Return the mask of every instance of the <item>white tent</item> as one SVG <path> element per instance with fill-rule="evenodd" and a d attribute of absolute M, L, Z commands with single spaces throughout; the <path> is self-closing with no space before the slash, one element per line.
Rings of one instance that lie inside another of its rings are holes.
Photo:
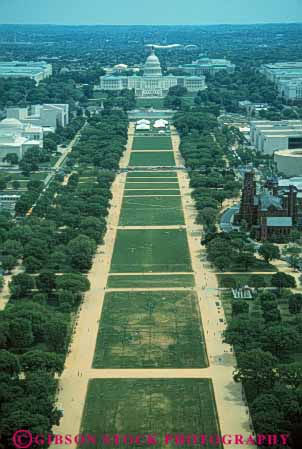
<path fill-rule="evenodd" d="M 164 128 L 166 127 L 166 123 L 162 123 L 164 122 L 161 120 L 156 120 L 153 126 L 155 128 Z"/>
<path fill-rule="evenodd" d="M 137 124 L 136 126 L 136 130 L 150 130 L 150 125 L 146 124 Z"/>
<path fill-rule="evenodd" d="M 142 119 L 138 121 L 135 123 L 138 125 L 144 124 L 147 125 L 150 125 L 150 121 L 146 119 Z"/>

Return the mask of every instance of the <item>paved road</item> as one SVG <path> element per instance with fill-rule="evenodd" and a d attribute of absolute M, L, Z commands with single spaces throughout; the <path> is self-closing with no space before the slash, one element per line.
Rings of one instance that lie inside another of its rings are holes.
<path fill-rule="evenodd" d="M 237 228 L 233 226 L 233 220 L 234 216 L 239 210 L 240 205 L 235 205 L 226 210 L 222 215 L 220 221 L 220 227 L 222 231 L 226 232 L 230 232 L 235 228 Z"/>

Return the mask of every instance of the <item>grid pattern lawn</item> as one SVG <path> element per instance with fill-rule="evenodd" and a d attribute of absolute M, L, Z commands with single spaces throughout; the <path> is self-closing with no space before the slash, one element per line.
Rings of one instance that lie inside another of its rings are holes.
<path fill-rule="evenodd" d="M 125 190 L 132 189 L 176 189 L 180 188 L 178 182 L 172 183 L 174 182 L 159 182 L 155 183 L 141 182 L 140 183 L 134 182 L 127 182 L 125 186 Z"/>
<path fill-rule="evenodd" d="M 178 190 L 172 190 L 168 189 L 160 190 L 152 189 L 154 190 L 125 190 L 124 197 L 137 196 L 137 195 L 150 196 L 156 196 L 160 195 L 167 196 L 171 195 L 174 196 L 180 196 L 180 191 Z"/>
<path fill-rule="evenodd" d="M 130 159 L 129 166 L 175 166 L 174 153 L 171 151 L 164 151 L 162 152 L 132 152 Z"/>
<path fill-rule="evenodd" d="M 172 148 L 172 142 L 170 136 L 163 136 L 159 137 L 151 136 L 135 136 L 133 141 L 132 150 L 171 150 Z"/>
<path fill-rule="evenodd" d="M 181 196 L 177 197 L 148 197 L 144 198 L 138 197 L 124 197 L 121 212 L 119 223 L 120 226 L 161 225 L 180 225 L 184 224 L 184 217 L 181 202 Z"/>
<path fill-rule="evenodd" d="M 107 284 L 107 288 L 145 288 L 178 287 L 192 287 L 195 285 L 194 280 L 194 276 L 191 274 L 164 274 L 144 275 L 135 274 L 131 275 L 113 275 L 109 276 Z"/>
<path fill-rule="evenodd" d="M 165 434 L 197 434 L 216 435 L 220 433 L 212 384 L 210 379 L 93 379 L 89 381 L 87 396 L 83 414 L 80 432 L 82 434 L 108 435 L 121 434 L 157 434 L 157 440 L 156 449 L 172 449 L 181 447 L 173 442 L 165 443 L 164 438 Z M 188 449 L 195 449 L 201 445 L 200 441 L 196 444 L 187 442 L 184 447 Z M 137 448 L 142 446 L 121 443 L 122 447 L 126 449 Z M 94 448 L 100 449 L 105 447 L 100 438 Z M 209 443 L 201 446 L 206 449 L 212 449 L 213 445 Z M 110 449 L 116 447 L 113 442 L 105 446 Z M 222 449 L 221 445 L 214 446 L 218 449 Z"/>
<path fill-rule="evenodd" d="M 101 319 L 92 368 L 204 368 L 207 364 L 207 357 L 204 351 L 204 342 L 201 330 L 201 324 L 196 294 L 189 290 L 188 291 L 118 292 L 111 292 L 106 294 Z"/>
<path fill-rule="evenodd" d="M 178 183 L 178 178 L 176 177 L 134 177 L 136 178 L 130 177 L 132 178 L 127 178 L 126 183 L 127 184 L 139 185 L 141 183 L 155 183 L 155 184 L 159 183 L 163 183 L 167 184 L 172 183 Z"/>
<path fill-rule="evenodd" d="M 168 171 L 137 171 L 133 172 L 129 172 L 127 175 L 127 181 L 131 178 L 138 178 L 142 177 L 147 178 L 177 178 L 177 176 L 176 172 Z"/>
<path fill-rule="evenodd" d="M 118 230 L 115 243 L 111 266 L 111 271 L 116 273 L 121 272 L 123 273 L 132 272 L 192 272 L 191 263 L 187 239 L 186 229 L 141 229 L 139 230 Z"/>

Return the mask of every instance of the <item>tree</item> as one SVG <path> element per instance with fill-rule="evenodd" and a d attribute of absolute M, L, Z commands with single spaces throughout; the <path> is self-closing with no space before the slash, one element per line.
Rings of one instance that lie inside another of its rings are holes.
<path fill-rule="evenodd" d="M 30 275 L 24 273 L 20 273 L 12 277 L 12 279 L 9 285 L 10 290 L 13 297 L 17 299 L 28 296 L 30 292 L 31 292 L 35 285 L 34 280 Z"/>
<path fill-rule="evenodd" d="M 280 258 L 280 252 L 278 246 L 268 242 L 264 242 L 260 247 L 258 251 L 259 255 L 263 258 L 266 263 L 269 263 L 271 260 Z"/>
<path fill-rule="evenodd" d="M 20 365 L 17 356 L 7 350 L 1 349 L 0 352 L 0 372 L 8 374 L 11 377 L 16 377 L 19 373 L 20 369 Z"/>
<path fill-rule="evenodd" d="M 9 163 L 11 165 L 17 165 L 19 161 L 18 155 L 15 153 L 11 153 L 7 154 L 4 158 L 3 161 Z"/>
<path fill-rule="evenodd" d="M 90 286 L 89 280 L 82 274 L 80 273 L 69 273 L 61 276 L 57 276 L 56 280 L 56 284 L 57 288 L 63 290 L 67 290 L 74 293 L 81 293 L 86 291 L 89 290 Z"/>
<path fill-rule="evenodd" d="M 239 351 L 243 351 L 258 348 L 259 346 L 260 336 L 263 332 L 263 324 L 258 320 L 252 318 L 246 315 L 241 315 L 232 319 L 227 328 L 224 332 L 224 341 L 231 345 L 235 345 Z"/>
<path fill-rule="evenodd" d="M 288 302 L 289 312 L 292 314 L 297 314 L 301 312 L 302 306 L 302 295 L 300 294 L 295 294 L 290 297 Z"/>
<path fill-rule="evenodd" d="M 8 271 L 6 272 L 11 272 L 12 269 L 16 266 L 17 262 L 17 258 L 11 255 L 7 255 L 2 257 L 2 261 L 1 263 L 3 270 Z"/>
<path fill-rule="evenodd" d="M 237 382 L 242 382 L 255 391 L 256 395 L 258 395 L 260 391 L 270 390 L 273 386 L 276 379 L 276 369 L 277 359 L 269 352 L 265 352 L 259 349 L 256 349 L 242 353 L 239 353 L 237 357 L 238 365 L 234 372 L 234 380 Z"/>
<path fill-rule="evenodd" d="M 36 280 L 36 285 L 38 289 L 44 292 L 48 293 L 55 289 L 56 285 L 56 276 L 54 272 L 47 270 L 43 270 L 38 276 Z"/>
<path fill-rule="evenodd" d="M 47 322 L 45 328 L 46 337 L 45 339 L 49 349 L 56 352 L 64 352 L 66 348 L 68 330 L 66 322 L 61 318 L 60 322 L 56 317 L 56 319 L 52 319 Z"/>
<path fill-rule="evenodd" d="M 30 371 L 34 372 L 43 371 L 47 371 L 53 373 L 57 372 L 61 373 L 63 369 L 63 361 L 62 357 L 54 353 L 37 350 L 32 350 L 22 355 L 20 360 L 22 368 L 25 372 Z"/>
<path fill-rule="evenodd" d="M 68 251 L 70 255 L 70 261 L 72 266 L 76 269 L 81 271 L 85 271 L 91 269 L 92 258 L 96 250 L 96 246 L 95 241 L 91 239 L 84 235 L 80 235 L 69 242 L 68 247 Z"/>
<path fill-rule="evenodd" d="M 65 304 L 69 306 L 73 306 L 75 303 L 77 299 L 76 293 L 66 290 L 59 290 L 58 293 L 58 297 L 59 303 L 60 305 Z"/>
<path fill-rule="evenodd" d="M 7 183 L 5 179 L 0 179 L 0 190 L 6 190 L 7 186 Z"/>
<path fill-rule="evenodd" d="M 281 314 L 277 306 L 274 308 L 266 310 L 263 311 L 263 317 L 265 322 L 267 323 L 276 322 L 280 322 L 281 320 Z"/>
<path fill-rule="evenodd" d="M 249 305 L 246 301 L 234 300 L 232 302 L 232 316 L 234 317 L 238 315 L 244 314 L 248 314 L 249 312 Z"/>
<path fill-rule="evenodd" d="M 37 272 L 42 268 L 43 264 L 43 262 L 37 258 L 33 256 L 29 256 L 24 259 L 23 264 L 25 268 L 28 273 L 33 273 Z"/>
<path fill-rule="evenodd" d="M 228 266 L 229 268 L 229 263 L 230 263 L 229 259 L 225 256 L 221 256 L 214 259 L 214 263 L 216 266 L 220 271 L 224 271 Z"/>
<path fill-rule="evenodd" d="M 302 366 L 301 362 L 296 362 L 286 365 L 282 365 L 280 366 L 278 371 L 280 380 L 285 384 L 290 386 L 296 389 L 297 388 L 302 385 Z"/>
<path fill-rule="evenodd" d="M 237 257 L 236 260 L 237 264 L 241 267 L 242 265 L 244 269 L 244 271 L 247 271 L 249 267 L 250 266 L 254 263 L 255 259 L 254 252 L 249 249 L 242 248 L 242 250 Z"/>
<path fill-rule="evenodd" d="M 294 277 L 286 273 L 282 272 L 279 272 L 272 275 L 271 281 L 271 285 L 279 289 L 284 288 L 296 288 L 296 282 Z"/>
<path fill-rule="evenodd" d="M 19 241 L 10 239 L 7 239 L 4 243 L 2 247 L 2 254 L 5 255 L 11 255 L 16 257 L 20 257 L 21 256 L 23 252 L 23 248 L 21 243 Z"/>
<path fill-rule="evenodd" d="M 264 351 L 269 351 L 273 354 L 278 357 L 282 357 L 287 353 L 295 351 L 300 341 L 300 337 L 297 331 L 293 328 L 288 326 L 288 324 L 275 324 L 265 328 L 261 336 L 261 345 Z"/>
<path fill-rule="evenodd" d="M 17 348 L 26 348 L 32 345 L 34 341 L 34 337 L 32 329 L 32 325 L 30 321 L 26 319 L 15 318 L 10 321 L 9 326 L 9 340 L 12 347 Z"/>

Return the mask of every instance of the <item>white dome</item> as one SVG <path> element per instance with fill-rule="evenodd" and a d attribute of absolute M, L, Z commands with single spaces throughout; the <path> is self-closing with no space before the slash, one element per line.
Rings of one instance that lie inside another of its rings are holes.
<path fill-rule="evenodd" d="M 162 74 L 160 62 L 158 58 L 155 54 L 153 49 L 152 49 L 150 54 L 147 59 L 144 66 L 144 76 L 153 77 L 163 76 L 162 75 Z"/>
<path fill-rule="evenodd" d="M 0 127 L 3 128 L 23 128 L 23 124 L 18 120 L 14 118 L 6 118 L 0 122 Z"/>

